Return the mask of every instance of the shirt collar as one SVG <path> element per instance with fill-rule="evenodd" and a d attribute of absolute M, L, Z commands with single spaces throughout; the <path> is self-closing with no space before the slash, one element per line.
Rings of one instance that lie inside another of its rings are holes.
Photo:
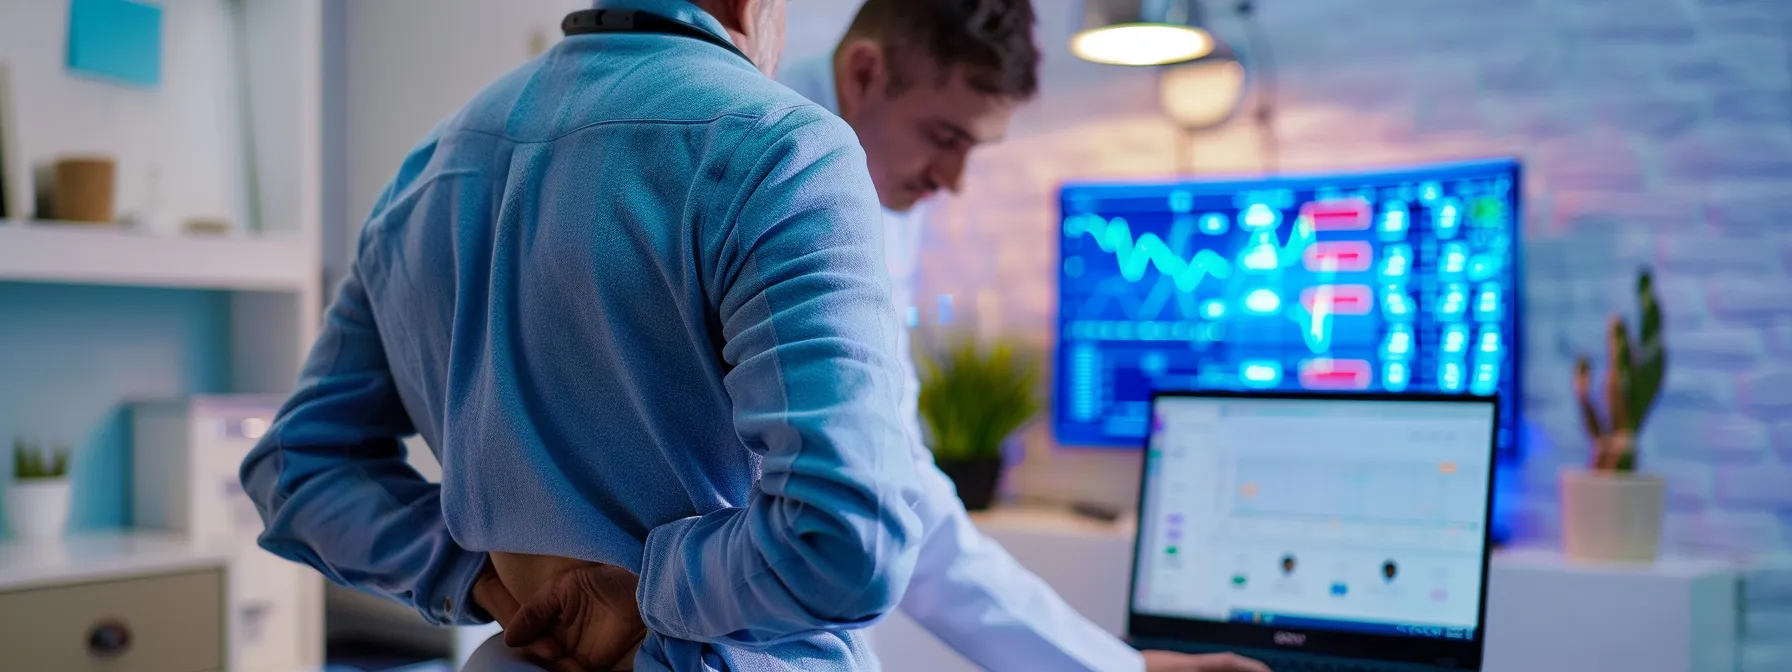
<path fill-rule="evenodd" d="M 600 9 L 635 10 L 655 14 L 694 25 L 718 36 L 732 44 L 732 38 L 720 22 L 711 15 L 694 4 L 685 0 L 594 0 L 593 8 Z"/>

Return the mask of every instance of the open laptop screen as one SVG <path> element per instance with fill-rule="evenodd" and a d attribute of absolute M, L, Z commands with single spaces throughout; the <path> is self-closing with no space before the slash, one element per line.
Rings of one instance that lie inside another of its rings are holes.
<path fill-rule="evenodd" d="M 1319 631 L 1440 640 L 1477 641 L 1481 622 L 1496 409 L 1491 399 L 1454 397 L 1233 396 L 1197 393 L 1156 398 L 1142 496 L 1140 535 L 1132 595 L 1133 614 L 1171 619 L 1262 625 L 1281 631 Z"/>

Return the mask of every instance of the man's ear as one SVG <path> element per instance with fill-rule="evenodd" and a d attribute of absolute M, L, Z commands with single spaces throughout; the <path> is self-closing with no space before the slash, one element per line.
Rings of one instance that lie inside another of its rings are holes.
<path fill-rule="evenodd" d="M 882 45 L 874 41 L 865 39 L 853 39 L 844 44 L 836 57 L 839 74 L 839 97 L 843 116 L 854 115 L 873 94 L 881 93 L 888 84 L 889 73 L 886 53 Z"/>

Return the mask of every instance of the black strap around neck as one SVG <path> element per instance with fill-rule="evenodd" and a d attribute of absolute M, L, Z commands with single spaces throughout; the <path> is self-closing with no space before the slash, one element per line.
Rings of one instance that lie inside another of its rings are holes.
<path fill-rule="evenodd" d="M 566 16 L 562 24 L 563 32 L 567 37 L 603 33 L 656 33 L 683 37 L 700 40 L 722 47 L 751 63 L 752 59 L 748 57 L 737 47 L 729 41 L 708 30 L 688 22 L 637 10 L 592 9 L 574 12 Z"/>

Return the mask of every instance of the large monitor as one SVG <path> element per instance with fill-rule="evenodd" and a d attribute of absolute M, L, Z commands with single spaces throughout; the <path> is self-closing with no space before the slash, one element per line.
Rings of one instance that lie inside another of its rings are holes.
<path fill-rule="evenodd" d="M 1059 326 L 1053 420 L 1062 445 L 1141 447 L 1146 434 L 1151 394 L 1156 390 L 1289 390 L 1498 394 L 1502 399 L 1498 446 L 1507 453 L 1515 448 L 1519 399 L 1520 164 L 1512 160 L 1491 160 L 1367 172 L 1294 175 L 1265 179 L 1206 179 L 1066 184 L 1061 191 Z"/>

